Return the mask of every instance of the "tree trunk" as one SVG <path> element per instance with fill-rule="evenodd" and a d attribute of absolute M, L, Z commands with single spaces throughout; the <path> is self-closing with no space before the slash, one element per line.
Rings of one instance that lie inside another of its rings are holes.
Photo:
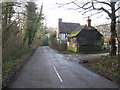
<path fill-rule="evenodd" d="M 116 55 L 116 49 L 117 51 L 115 36 L 116 38 L 116 19 L 115 19 L 111 21 L 111 32 L 110 45 L 110 56 L 112 56 Z"/>
<path fill-rule="evenodd" d="M 116 28 L 116 21 L 115 8 L 115 3 L 117 2 L 111 2 L 111 9 L 112 13 L 109 15 L 111 19 L 111 28 L 110 26 L 111 32 L 110 45 L 110 56 L 112 56 L 116 55 L 116 49 L 117 51 L 116 43 L 116 39 L 115 38 L 117 37 Z"/>

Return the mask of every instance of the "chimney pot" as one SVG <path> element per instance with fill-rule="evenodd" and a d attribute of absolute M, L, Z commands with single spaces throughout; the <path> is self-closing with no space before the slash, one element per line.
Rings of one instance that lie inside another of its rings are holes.
<path fill-rule="evenodd" d="M 63 19 L 59 18 L 59 22 L 62 22 L 62 20 Z"/>
<path fill-rule="evenodd" d="M 92 26 L 91 25 L 91 20 L 89 16 L 87 22 L 88 20 L 88 27 Z"/>

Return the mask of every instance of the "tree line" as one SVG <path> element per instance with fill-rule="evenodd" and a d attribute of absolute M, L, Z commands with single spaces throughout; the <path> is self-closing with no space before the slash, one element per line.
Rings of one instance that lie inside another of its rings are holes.
<path fill-rule="evenodd" d="M 41 45 L 48 45 L 48 29 L 44 23 L 45 17 L 43 13 L 43 4 L 39 7 L 38 8 L 35 2 L 3 2 L 1 3 L 2 9 L 1 16 L 2 26 L 0 27 L 2 30 L 2 77 L 2 83 L 3 87 L 5 87 L 11 76 L 11 73 L 25 61 L 28 56 L 30 56 L 30 55 L 35 49 Z"/>
<path fill-rule="evenodd" d="M 46 29 L 44 28 L 46 27 L 43 23 L 45 17 L 44 16 L 42 11 L 43 9 L 43 5 L 42 3 L 41 8 L 37 8 L 37 4 L 36 6 L 35 2 L 2 2 L 2 47 L 3 55 L 2 53 L 3 61 L 5 61 L 9 60 L 9 59 L 14 57 L 21 56 L 22 52 L 24 52 L 25 48 L 28 49 L 35 47 L 37 47 L 42 42 L 41 39 L 41 38 L 45 36 Z M 40 43 L 35 43 L 38 42 Z M 24 49 L 23 51 L 21 50 Z"/>

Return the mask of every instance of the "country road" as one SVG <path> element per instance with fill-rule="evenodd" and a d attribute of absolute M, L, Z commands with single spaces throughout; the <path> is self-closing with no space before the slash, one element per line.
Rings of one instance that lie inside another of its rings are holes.
<path fill-rule="evenodd" d="M 85 68 L 79 64 L 77 63 L 72 62 L 68 60 L 67 59 L 63 54 L 61 54 L 55 50 L 50 48 L 51 47 L 44 46 L 46 47 L 39 47 L 34 53 L 31 57 L 30 59 L 16 76 L 11 83 L 9 87 L 10 88 L 117 88 L 117 85 L 115 84 L 111 81 Z"/>

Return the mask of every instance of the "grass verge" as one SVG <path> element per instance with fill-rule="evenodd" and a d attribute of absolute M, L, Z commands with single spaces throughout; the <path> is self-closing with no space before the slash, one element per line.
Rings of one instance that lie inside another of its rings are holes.
<path fill-rule="evenodd" d="M 8 60 L 10 61 L 4 62 L 2 64 L 2 88 L 4 88 L 8 86 L 11 80 L 15 75 L 18 69 L 19 70 L 25 63 L 35 50 L 36 49 L 28 49 L 27 51 L 26 49 L 24 53 L 23 51 L 23 55 L 21 57 L 17 58 L 12 57 L 12 58 Z"/>
<path fill-rule="evenodd" d="M 119 68 L 120 62 L 120 56 L 115 56 L 111 57 L 107 55 L 106 56 L 102 56 L 98 58 L 90 60 L 89 61 L 88 63 L 82 63 L 82 65 L 86 67 L 99 74 L 100 74 L 105 77 L 115 82 L 116 83 L 118 83 L 118 81 L 120 78 L 120 66 Z"/>

